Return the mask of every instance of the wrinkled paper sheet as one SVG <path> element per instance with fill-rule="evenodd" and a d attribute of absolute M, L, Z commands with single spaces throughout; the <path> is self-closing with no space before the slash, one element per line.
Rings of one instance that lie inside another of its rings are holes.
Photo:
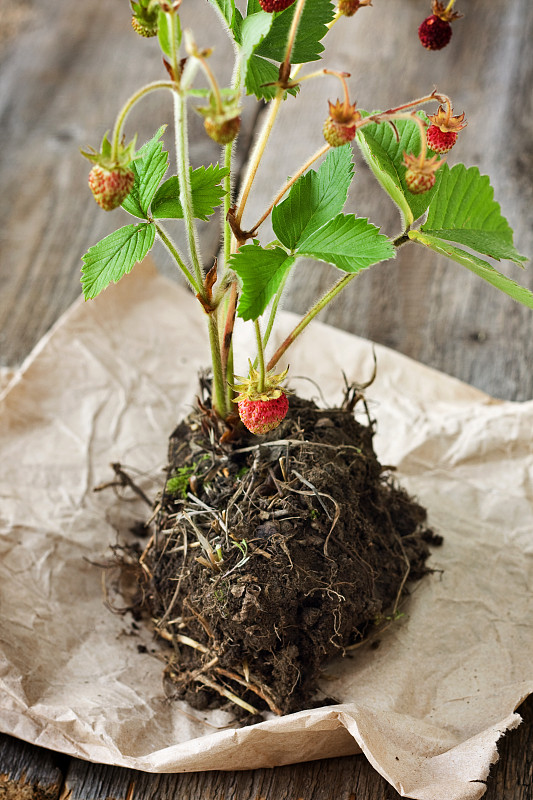
<path fill-rule="evenodd" d="M 332 665 L 323 691 L 341 703 L 234 730 L 230 711 L 203 713 L 164 698 L 161 664 L 148 631 L 134 631 L 130 617 L 110 614 L 103 604 L 100 570 L 89 562 L 101 561 L 132 520 L 146 517 L 146 506 L 120 500 L 112 490 L 95 494 L 92 487 L 111 478 L 110 461 L 128 465 L 143 488 L 153 493 L 162 485 L 168 433 L 189 409 L 197 389 L 197 370 L 208 363 L 205 321 L 187 292 L 163 279 L 146 263 L 91 303 L 76 302 L 31 355 L 0 398 L 0 604 L 0 730 L 29 742 L 89 760 L 156 772 L 247 769 L 363 752 L 377 770 L 402 794 L 422 800 L 467 800 L 481 797 L 499 737 L 521 721 L 515 709 L 533 688 L 533 457 L 532 453 L 533 403 L 497 402 L 479 391 L 377 345 L 378 378 L 367 393 L 372 414 L 379 420 L 375 446 L 383 463 L 397 465 L 400 482 L 428 508 L 431 526 L 445 538 L 430 560 L 436 572 L 417 586 L 404 609 L 406 615 L 382 633 L 378 650 L 365 646 Z M 342 397 L 342 369 L 350 380 L 365 382 L 373 372 L 372 344 L 317 322 L 290 351 L 292 385 L 300 394 L 317 397 L 317 388 L 304 375 L 318 381 L 330 405 Z M 283 315 L 277 341 L 293 327 L 294 316 Z M 245 353 L 254 353 L 253 333 L 240 330 L 241 341 L 249 337 Z M 137 651 L 143 642 L 150 652 Z"/>

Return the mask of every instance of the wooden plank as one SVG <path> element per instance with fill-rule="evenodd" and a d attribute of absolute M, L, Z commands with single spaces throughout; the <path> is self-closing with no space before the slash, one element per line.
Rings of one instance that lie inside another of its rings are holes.
<path fill-rule="evenodd" d="M 0 800 L 56 800 L 59 796 L 63 782 L 63 775 L 57 763 L 58 757 L 49 751 L 30 745 L 0 733 Z"/>
<path fill-rule="evenodd" d="M 65 792 L 70 800 L 147 800 L 152 797 L 161 800 L 261 800 L 362 800 L 396 800 L 401 797 L 383 778 L 376 773 L 364 756 L 357 755 L 274 768 L 239 772 L 201 772 L 173 775 L 155 775 L 88 763 L 72 759 L 65 781 Z M 484 800 L 531 800 L 533 787 L 533 696 L 519 709 L 525 720 L 519 728 L 506 734 L 500 746 L 500 760 L 492 767 Z"/>

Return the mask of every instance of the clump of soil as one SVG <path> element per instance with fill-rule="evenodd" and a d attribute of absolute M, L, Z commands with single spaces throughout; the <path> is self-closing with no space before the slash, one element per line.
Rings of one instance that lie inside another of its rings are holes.
<path fill-rule="evenodd" d="M 425 565 L 431 533 L 425 528 L 426 512 L 397 487 L 378 461 L 372 448 L 373 426 L 357 423 L 351 409 L 319 409 L 311 402 L 291 397 L 289 414 L 278 429 L 258 438 L 244 431 L 236 443 L 221 445 L 202 407 L 179 425 L 170 438 L 168 476 L 158 517 L 156 534 L 141 560 L 150 577 L 149 602 L 157 633 L 171 644 L 166 672 L 177 695 L 199 709 L 236 698 L 238 708 L 250 714 L 269 708 L 277 713 L 290 713 L 310 705 L 324 663 L 362 640 L 378 621 L 395 614 L 407 581 L 419 579 L 428 571 Z"/>

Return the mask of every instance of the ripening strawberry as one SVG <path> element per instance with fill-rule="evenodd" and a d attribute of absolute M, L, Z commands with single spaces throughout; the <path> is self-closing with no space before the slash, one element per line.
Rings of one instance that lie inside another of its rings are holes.
<path fill-rule="evenodd" d="M 248 398 L 244 398 L 238 401 L 238 409 L 241 420 L 247 429 L 252 433 L 258 435 L 263 434 L 278 427 L 288 412 L 289 402 L 286 394 L 282 392 L 277 398 L 262 400 L 252 400 Z"/>
<path fill-rule="evenodd" d="M 270 13 L 282 11 L 287 8 L 295 2 L 295 0 L 259 0 L 260 5 L 263 10 Z"/>
<path fill-rule="evenodd" d="M 132 189 L 135 181 L 135 176 L 133 171 L 129 168 L 122 168 L 108 169 L 96 163 L 91 170 L 89 176 L 89 185 L 96 201 L 104 210 L 109 211 L 114 209 L 121 205 Z"/>
<path fill-rule="evenodd" d="M 131 167 L 132 162 L 138 157 L 135 152 L 136 137 L 128 144 L 124 141 L 118 141 L 113 149 L 106 132 L 98 152 L 91 147 L 88 151 L 81 150 L 81 154 L 93 163 L 89 176 L 89 186 L 97 203 L 107 212 L 120 206 L 131 191 L 135 182 L 135 175 Z"/>
<path fill-rule="evenodd" d="M 219 144 L 224 145 L 228 144 L 234 140 L 239 133 L 241 122 L 240 115 L 229 119 L 222 119 L 222 121 L 217 120 L 216 117 L 205 117 L 204 122 L 204 128 L 209 137 Z"/>
<path fill-rule="evenodd" d="M 451 21 L 460 17 L 461 15 L 451 10 L 448 5 L 446 8 L 439 0 L 433 0 L 432 7 L 433 13 L 424 20 L 419 27 L 418 34 L 421 43 L 426 49 L 435 51 L 444 48 L 450 41 L 452 34 Z"/>
<path fill-rule="evenodd" d="M 346 103 L 338 100 L 335 104 L 328 101 L 329 107 L 329 115 L 325 121 L 323 127 L 323 134 L 326 141 L 331 147 L 338 147 L 350 142 L 355 138 L 356 132 L 356 122 L 361 119 L 361 114 L 356 109 L 355 104 Z"/>
<path fill-rule="evenodd" d="M 421 194 L 427 192 L 434 186 L 436 178 L 436 170 L 445 162 L 439 161 L 436 155 L 431 158 L 425 158 L 421 161 L 419 157 L 412 154 L 404 153 L 404 164 L 406 167 L 405 180 L 408 190 L 413 194 Z"/>

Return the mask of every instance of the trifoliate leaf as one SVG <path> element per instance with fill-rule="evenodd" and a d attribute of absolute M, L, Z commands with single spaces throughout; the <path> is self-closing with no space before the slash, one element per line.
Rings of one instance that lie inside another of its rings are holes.
<path fill-rule="evenodd" d="M 238 316 L 245 320 L 254 320 L 261 316 L 270 301 L 275 294 L 286 274 L 296 259 L 280 247 L 265 250 L 256 244 L 242 246 L 238 253 L 232 256 L 230 264 L 240 279 L 242 286 L 242 292 L 238 308 Z"/>
<path fill-rule="evenodd" d="M 310 170 L 295 182 L 287 198 L 272 210 L 272 222 L 275 234 L 282 243 L 291 250 L 297 247 L 299 241 L 304 239 L 342 211 L 353 176 L 352 152 L 350 144 L 330 149 L 318 171 Z"/>
<path fill-rule="evenodd" d="M 499 272 L 488 263 L 474 255 L 463 250 L 438 237 L 422 231 L 413 230 L 408 233 L 410 239 L 423 245 L 442 255 L 446 256 L 457 262 L 505 293 L 514 300 L 528 307 L 533 309 L 533 293 L 526 288 L 519 285 L 509 278 Z"/>
<path fill-rule="evenodd" d="M 191 171 L 191 189 L 194 218 L 205 220 L 214 213 L 215 208 L 220 205 L 226 192 L 220 183 L 228 173 L 228 168 L 222 168 L 218 165 L 203 166 Z M 180 200 L 180 188 L 177 176 L 173 176 L 163 183 L 159 188 L 151 204 L 151 212 L 153 217 L 157 219 L 183 219 L 183 211 Z"/>
<path fill-rule="evenodd" d="M 83 293 L 86 300 L 94 298 L 112 282 L 117 283 L 122 276 L 130 272 L 135 264 L 144 258 L 153 245 L 155 236 L 155 225 L 151 223 L 142 223 L 125 226 L 114 232 L 89 249 L 83 257 L 82 278 Z"/>
<path fill-rule="evenodd" d="M 403 163 L 403 152 L 419 155 L 421 143 L 420 132 L 416 122 L 409 120 L 396 120 L 395 124 L 399 137 L 399 142 L 390 124 L 385 122 L 368 124 L 358 130 L 356 141 L 366 161 L 380 184 L 399 208 L 405 229 L 424 214 L 436 190 L 436 186 L 427 192 L 420 194 L 412 194 L 408 189 L 405 182 L 406 169 Z M 436 174 L 438 183 L 439 170 Z"/>
<path fill-rule="evenodd" d="M 456 242 L 497 260 L 508 259 L 520 265 L 526 258 L 518 253 L 513 244 L 513 232 L 506 219 L 502 216 L 500 206 L 494 199 L 494 192 L 488 176 L 481 175 L 477 167 L 466 168 L 463 164 L 458 164 L 450 169 L 446 164 L 438 170 L 441 174 L 437 192 L 434 196 L 429 208 L 426 222 L 421 226 L 421 230 L 433 237 Z"/>
<path fill-rule="evenodd" d="M 379 233 L 379 229 L 362 218 L 357 218 L 353 215 L 346 215 L 340 214 L 299 242 L 297 250 L 297 256 L 308 256 L 334 265 L 345 272 L 357 272 L 376 263 L 395 257 L 395 249 L 391 241 L 384 235 Z"/>
<path fill-rule="evenodd" d="M 315 61 L 319 59 L 325 47 L 320 43 L 328 31 L 327 25 L 334 17 L 335 10 L 331 0 L 307 0 L 299 24 L 296 39 L 291 54 L 291 63 L 295 64 Z M 256 54 L 280 63 L 284 60 L 288 35 L 296 8 L 296 3 L 285 10 L 274 14 L 270 31 L 256 50 Z"/>
<path fill-rule="evenodd" d="M 168 167 L 168 153 L 163 150 L 163 143 L 159 141 L 165 130 L 166 126 L 162 126 L 150 141 L 144 144 L 138 152 L 138 157 L 131 163 L 131 167 L 135 174 L 135 183 L 131 191 L 122 204 L 122 208 L 132 215 L 142 219 L 147 219 L 149 206 Z"/>

